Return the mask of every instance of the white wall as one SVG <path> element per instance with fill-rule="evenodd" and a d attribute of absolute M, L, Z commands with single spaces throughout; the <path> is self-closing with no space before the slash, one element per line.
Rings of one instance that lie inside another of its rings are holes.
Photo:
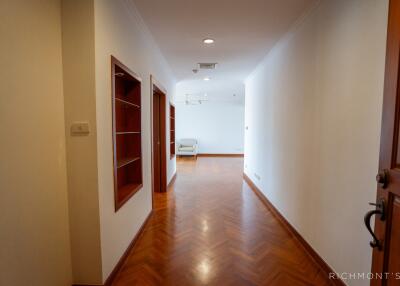
<path fill-rule="evenodd" d="M 375 200 L 375 176 L 378 165 L 381 111 L 382 104 L 388 0 L 342 0 L 332 1 L 324 0 L 312 9 L 275 47 L 246 81 L 246 104 L 245 124 L 249 129 L 245 131 L 245 172 L 288 220 L 335 271 L 342 272 L 369 272 L 371 265 L 371 249 L 369 245 L 370 236 L 363 225 L 363 216 L 370 208 L 367 203 Z M 345 281 L 350 285 L 369 285 L 369 281 L 363 280 Z"/>
<path fill-rule="evenodd" d="M 242 103 L 228 102 L 214 102 L 210 101 L 199 105 L 187 105 L 184 103 L 176 103 L 176 140 L 178 141 L 183 138 L 196 138 L 198 141 L 198 153 L 229 154 L 243 154 L 244 138 L 244 106 Z"/>
<path fill-rule="evenodd" d="M 102 276 L 99 205 L 97 167 L 96 104 L 95 81 L 94 4 L 94 0 L 64 0 L 62 6 L 63 78 L 65 110 L 65 124 L 67 155 L 67 168 L 71 246 L 71 253 L 74 283 L 102 284 Z M 71 136 L 70 130 L 72 122 L 88 121 L 90 128 L 89 136 Z"/>
<path fill-rule="evenodd" d="M 95 41 L 96 63 L 96 97 L 97 131 L 98 178 L 100 205 L 101 239 L 103 274 L 103 280 L 106 279 L 130 243 L 151 210 L 151 148 L 150 119 L 150 73 L 167 89 L 169 101 L 174 92 L 175 82 L 165 61 L 152 39 L 130 0 L 118 0 L 114 1 L 100 0 L 95 2 Z M 143 189 L 134 195 L 118 212 L 114 211 L 112 136 L 111 92 L 110 61 L 111 54 L 132 70 L 140 75 L 142 79 L 142 141 L 143 163 Z M 168 161 L 168 180 L 172 177 L 175 171 L 175 158 Z M 168 147 L 167 159 L 170 158 Z"/>
<path fill-rule="evenodd" d="M 176 104 L 176 140 L 184 138 L 197 138 L 199 142 L 199 153 L 230 154 L 243 154 L 244 148 L 244 85 L 242 81 L 226 79 L 225 80 L 212 78 L 210 81 L 196 80 L 184 80 L 179 82 L 176 86 L 175 98 Z M 205 100 L 201 105 L 184 105 L 187 98 L 194 100 L 196 99 Z"/>
<path fill-rule="evenodd" d="M 61 37 L 61 24 L 60 1 L 56 0 L 30 1 L 0 1 L 0 33 L 1 37 L 0 52 L 0 129 L 1 133 L 0 188 L 0 285 L 25 286 L 67 286 L 71 285 L 71 274 L 65 149 L 63 88 L 62 81 Z"/>

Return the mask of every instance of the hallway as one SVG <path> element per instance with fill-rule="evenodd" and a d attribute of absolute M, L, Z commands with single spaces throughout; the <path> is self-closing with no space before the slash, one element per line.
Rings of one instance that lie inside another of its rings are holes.
<path fill-rule="evenodd" d="M 299 244 L 284 228 L 242 179 L 243 158 L 221 158 L 199 157 L 197 161 L 189 159 L 177 159 L 178 176 L 166 194 L 155 194 L 155 208 L 141 235 L 115 280 L 113 286 L 134 285 L 293 285 L 330 285 L 324 275 Z"/>
<path fill-rule="evenodd" d="M 0 120 L 2 159 L 0 165 L 0 286 L 138 286 L 313 285 L 367 286 L 400 285 L 400 92 L 400 0 L 252 0 L 248 1 L 124 0 L 6 0 L 0 2 L 1 51 Z M 199 158 L 179 158 L 186 155 Z"/>

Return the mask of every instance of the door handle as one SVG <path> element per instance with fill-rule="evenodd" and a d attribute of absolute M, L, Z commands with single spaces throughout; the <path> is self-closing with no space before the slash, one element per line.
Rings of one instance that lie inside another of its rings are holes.
<path fill-rule="evenodd" d="M 364 217 L 364 222 L 367 229 L 371 235 L 373 239 L 370 243 L 370 246 L 373 248 L 378 247 L 376 248 L 381 249 L 381 243 L 376 236 L 372 229 L 371 224 L 371 220 L 372 216 L 376 215 L 380 215 L 380 220 L 383 221 L 385 220 L 385 202 L 383 198 L 380 198 L 377 203 L 368 203 L 371 205 L 376 206 L 376 208 L 366 213 Z"/>

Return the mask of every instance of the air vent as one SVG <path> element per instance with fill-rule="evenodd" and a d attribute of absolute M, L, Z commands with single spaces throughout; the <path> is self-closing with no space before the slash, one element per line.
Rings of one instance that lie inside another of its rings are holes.
<path fill-rule="evenodd" d="M 206 69 L 210 70 L 211 69 L 215 69 L 217 67 L 217 63 L 199 63 L 198 65 L 199 69 Z"/>

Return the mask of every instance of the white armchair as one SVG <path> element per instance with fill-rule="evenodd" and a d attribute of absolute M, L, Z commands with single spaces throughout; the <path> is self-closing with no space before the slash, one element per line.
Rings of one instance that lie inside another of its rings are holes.
<path fill-rule="evenodd" d="M 188 138 L 186 139 L 181 139 L 178 144 L 177 151 L 177 155 L 184 156 L 193 156 L 197 157 L 197 141 L 196 139 L 192 139 Z"/>

